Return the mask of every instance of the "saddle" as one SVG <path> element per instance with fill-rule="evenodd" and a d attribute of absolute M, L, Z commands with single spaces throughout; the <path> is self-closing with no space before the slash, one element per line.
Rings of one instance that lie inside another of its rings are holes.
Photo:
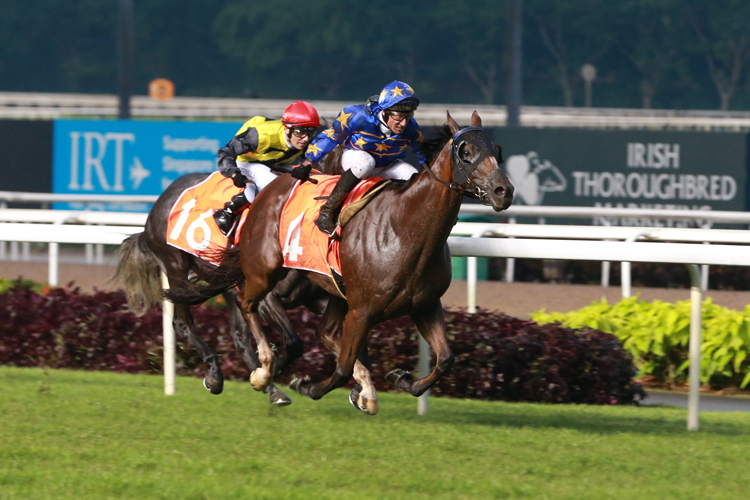
<path fill-rule="evenodd" d="M 223 208 L 226 201 L 230 200 L 233 196 L 240 193 L 243 189 L 235 186 L 230 178 L 226 178 L 218 172 L 214 172 L 200 183 L 185 190 L 176 201 L 171 210 L 168 219 L 166 239 L 168 244 L 218 266 L 221 262 L 224 250 L 230 246 L 238 243 L 242 224 L 247 215 L 247 210 L 244 210 L 233 234 L 228 238 L 221 233 L 213 218 L 215 210 Z"/>
<path fill-rule="evenodd" d="M 347 225 L 357 213 L 369 203 L 390 181 L 375 177 L 365 179 L 356 186 L 346 199 L 339 214 L 339 225 L 333 237 L 321 232 L 314 223 L 322 206 L 338 181 L 339 176 L 313 175 L 318 184 L 296 182 L 282 210 L 279 226 L 279 235 L 284 261 L 284 267 L 315 272 L 332 278 L 341 296 L 345 299 L 345 291 L 343 283 L 339 251 L 341 229 Z"/>

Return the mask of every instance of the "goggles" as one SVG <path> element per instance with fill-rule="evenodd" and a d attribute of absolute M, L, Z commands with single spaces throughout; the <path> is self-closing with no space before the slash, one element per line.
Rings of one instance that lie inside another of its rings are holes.
<path fill-rule="evenodd" d="M 389 117 L 398 122 L 403 121 L 408 121 L 412 119 L 414 115 L 413 111 L 409 112 L 389 111 Z"/>
<path fill-rule="evenodd" d="M 318 127 L 311 127 L 293 126 L 291 129 L 292 133 L 297 137 L 310 137 L 314 134 Z"/>

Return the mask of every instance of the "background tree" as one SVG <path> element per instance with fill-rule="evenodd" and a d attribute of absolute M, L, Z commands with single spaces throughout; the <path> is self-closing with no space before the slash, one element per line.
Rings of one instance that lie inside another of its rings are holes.
<path fill-rule="evenodd" d="M 728 111 L 730 102 L 736 91 L 750 58 L 750 3 L 745 0 L 726 0 L 722 2 L 713 2 L 709 0 L 694 0 L 688 7 L 686 13 L 690 20 L 708 69 L 708 73 L 720 97 L 720 109 Z"/>

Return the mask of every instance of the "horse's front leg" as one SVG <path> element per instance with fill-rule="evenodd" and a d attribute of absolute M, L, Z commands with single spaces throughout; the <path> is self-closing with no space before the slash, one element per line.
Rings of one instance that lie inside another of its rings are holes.
<path fill-rule="evenodd" d="M 353 375 L 354 367 L 369 328 L 367 315 L 356 311 L 349 311 L 344 321 L 336 368 L 331 377 L 320 382 L 313 383 L 306 379 L 297 380 L 290 386 L 301 394 L 309 396 L 313 399 L 319 399 L 332 390 L 345 385 Z M 330 301 L 326 313 L 331 306 Z"/>
<path fill-rule="evenodd" d="M 258 369 L 261 365 L 250 341 L 248 327 L 243 318 L 240 309 L 238 294 L 237 290 L 231 289 L 222 294 L 226 301 L 229 315 L 229 327 L 236 349 L 240 352 L 245 363 L 252 372 Z M 263 391 L 269 396 L 269 401 L 272 405 L 281 406 L 291 405 L 292 400 L 272 383 Z"/>
<path fill-rule="evenodd" d="M 178 334 L 187 339 L 191 346 L 196 349 L 204 362 L 208 364 L 209 368 L 207 373 L 203 381 L 204 387 L 213 394 L 218 395 L 223 391 L 223 385 L 224 381 L 216 352 L 202 340 L 198 337 L 195 331 L 194 321 L 188 305 L 180 304 L 174 304 L 174 310 L 173 325 L 174 329 Z"/>
<path fill-rule="evenodd" d="M 361 343 L 357 359 L 353 371 L 353 376 L 357 384 L 352 390 L 349 397 L 350 403 L 356 408 L 370 415 L 375 415 L 379 410 L 376 390 L 371 378 L 371 364 L 367 350 L 367 343 L 366 338 Z M 316 331 L 316 335 L 326 348 L 338 356 L 340 352 L 340 348 L 342 337 L 342 326 L 348 310 L 347 302 L 341 298 L 331 297 Z"/>
<path fill-rule="evenodd" d="M 436 354 L 437 360 L 436 366 L 428 376 L 415 380 L 411 373 L 400 370 L 394 370 L 386 375 L 386 380 L 391 383 L 415 396 L 420 396 L 451 370 L 454 362 L 454 357 L 449 347 L 445 333 L 446 329 L 442 306 L 439 300 L 429 306 L 418 310 L 412 311 L 410 315 L 420 333 Z"/>

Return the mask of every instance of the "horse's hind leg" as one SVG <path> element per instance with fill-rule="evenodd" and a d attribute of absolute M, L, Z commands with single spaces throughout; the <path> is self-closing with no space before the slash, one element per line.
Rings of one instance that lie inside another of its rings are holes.
<path fill-rule="evenodd" d="M 225 298 L 229 315 L 229 328 L 236 348 L 241 354 L 243 359 L 252 372 L 258 369 L 261 365 L 257 357 L 250 341 L 248 328 L 241 314 L 237 300 L 237 291 L 233 289 L 223 292 L 223 297 Z M 264 392 L 269 395 L 269 401 L 272 405 L 283 406 L 291 405 L 292 400 L 272 383 L 267 386 Z"/>
<path fill-rule="evenodd" d="M 173 324 L 175 331 L 188 340 L 191 346 L 197 350 L 204 362 L 208 364 L 209 368 L 203 382 L 206 389 L 213 394 L 220 394 L 223 390 L 224 379 L 219 364 L 217 355 L 214 350 L 199 338 L 196 333 L 193 318 L 188 306 L 183 304 L 174 304 L 174 313 Z"/>
<path fill-rule="evenodd" d="M 394 370 L 386 375 L 386 380 L 391 383 L 415 396 L 420 396 L 452 369 L 454 357 L 449 347 L 445 333 L 446 327 L 441 304 L 439 300 L 429 306 L 412 312 L 410 316 L 416 325 L 419 332 L 436 354 L 437 359 L 436 366 L 429 375 L 414 381 L 412 374 L 401 370 Z"/>
<path fill-rule="evenodd" d="M 285 354 L 278 358 L 274 370 L 278 374 L 303 354 L 303 341 L 296 332 L 283 306 L 273 291 L 265 296 L 258 306 L 258 310 L 262 319 L 276 332 L 282 336 L 285 346 Z"/>

